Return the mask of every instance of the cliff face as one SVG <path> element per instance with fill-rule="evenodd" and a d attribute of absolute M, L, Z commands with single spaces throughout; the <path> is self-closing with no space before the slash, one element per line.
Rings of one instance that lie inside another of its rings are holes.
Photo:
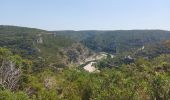
<path fill-rule="evenodd" d="M 42 44 L 43 43 L 43 39 L 42 34 L 38 34 L 37 37 L 37 42 L 38 44 Z"/>
<path fill-rule="evenodd" d="M 79 43 L 76 43 L 74 44 L 70 47 L 66 49 L 65 48 L 65 53 L 68 57 L 68 61 L 71 62 L 75 63 L 80 64 L 80 63 L 86 61 L 84 60 L 95 53 L 93 52 L 86 47 Z"/>

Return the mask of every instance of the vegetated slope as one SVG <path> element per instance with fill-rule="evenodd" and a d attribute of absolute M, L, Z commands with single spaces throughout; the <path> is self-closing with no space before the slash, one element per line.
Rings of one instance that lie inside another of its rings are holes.
<path fill-rule="evenodd" d="M 34 44 L 33 46 L 33 42 L 36 41 L 36 34 L 40 33 L 44 33 L 46 31 L 35 29 L 21 27 L 11 26 L 0 26 L 0 46 L 3 47 L 11 48 L 13 52 L 21 53 L 23 55 L 34 55 L 36 51 L 35 46 Z"/>
<path fill-rule="evenodd" d="M 165 31 L 141 31 L 141 33 L 138 31 L 128 33 L 123 31 L 120 34 L 116 33 L 99 31 L 101 32 L 90 31 L 91 33 L 86 34 L 87 30 L 79 33 L 73 31 L 70 34 L 66 33 L 61 34 L 63 31 L 56 34 L 48 34 L 49 32 L 43 30 L 10 26 L 0 26 L 0 46 L 5 48 L 1 48 L 0 49 L 0 99 L 5 100 L 11 100 L 15 98 L 17 100 L 70 100 L 122 100 L 126 99 L 133 100 L 168 100 L 170 97 L 170 53 L 170 47 L 169 32 Z M 116 40 L 116 50 L 123 51 L 114 57 L 107 56 L 107 58 L 99 61 L 96 66 L 101 70 L 98 72 L 90 73 L 81 69 L 76 67 L 66 68 L 61 71 L 59 70 L 55 71 L 49 66 L 62 66 L 62 63 L 71 62 L 76 62 L 80 59 L 84 59 L 90 52 L 88 47 L 95 51 L 102 51 L 111 52 L 106 49 L 103 49 Z M 38 59 L 47 60 L 53 64 L 37 71 L 37 67 L 42 67 L 43 62 L 34 61 Z M 32 66 L 32 62 L 38 62 L 36 67 Z M 154 57 L 151 59 L 144 59 L 148 56 Z M 96 43 L 99 48 L 92 48 Z M 140 49 L 142 45 L 146 45 L 144 49 Z M 132 52 L 131 48 L 138 48 Z M 81 44 L 81 43 L 87 44 L 85 46 Z M 5 49 L 7 48 L 11 49 L 12 51 Z M 19 54 L 20 55 L 16 55 L 11 52 Z"/>
<path fill-rule="evenodd" d="M 29 60 L 23 59 L 17 55 L 13 55 L 8 49 L 0 48 L 0 64 L 3 66 L 0 66 L 0 80 L 2 80 L 0 83 L 0 100 L 13 100 L 15 97 L 15 100 L 75 100 L 94 100 L 92 99 L 101 100 L 122 100 L 126 99 L 131 100 L 168 100 L 170 97 L 170 73 L 169 75 L 170 67 L 170 55 L 161 55 L 150 61 L 140 58 L 136 59 L 133 64 L 121 64 L 119 68 L 106 68 L 97 73 L 89 73 L 85 71 L 75 68 L 66 69 L 62 71 L 56 72 L 47 68 L 40 72 L 35 72 L 32 67 Z"/>
<path fill-rule="evenodd" d="M 150 44 L 154 43 L 158 43 L 165 40 L 170 39 L 170 33 L 169 31 L 157 30 L 119 30 L 115 31 L 60 31 L 52 32 L 63 36 L 69 37 L 78 41 L 79 41 L 92 50 L 101 52 L 102 51 L 110 53 L 120 53 L 126 51 L 131 51 L 137 48 L 141 47 L 146 44 L 150 43 Z"/>
<path fill-rule="evenodd" d="M 73 46 L 77 47 L 78 43 L 79 44 L 79 48 L 81 47 L 83 48 L 84 46 L 72 39 L 64 36 L 53 34 L 47 31 L 38 29 L 22 27 L 12 26 L 2 26 L 1 24 L 0 29 L 0 47 L 5 47 L 11 49 L 12 51 L 13 52 L 20 55 L 25 58 L 44 61 L 54 65 L 54 64 L 61 67 L 61 66 L 65 66 L 68 62 L 69 64 L 69 58 L 70 58 L 67 52 L 64 51 L 68 51 L 72 48 L 75 48 L 71 46 Z M 78 62 L 78 60 L 80 59 L 76 58 Z M 80 53 L 83 51 L 79 51 Z M 89 51 L 87 50 L 86 50 L 87 52 Z M 76 56 L 77 57 L 80 55 Z"/>
<path fill-rule="evenodd" d="M 1 25 L 0 28 L 0 46 L 3 47 L 10 48 L 13 52 L 22 56 L 23 57 L 33 60 L 39 60 L 48 63 L 52 66 L 59 67 L 63 67 L 72 62 L 75 63 L 79 63 L 95 52 L 105 52 L 115 54 L 117 54 L 125 52 L 131 52 L 135 51 L 143 46 L 150 47 L 155 46 L 153 45 L 158 44 L 161 42 L 169 39 L 170 37 L 170 32 L 168 31 L 156 30 L 128 30 L 106 31 L 48 31 L 32 28 L 21 27 L 13 26 L 5 26 Z M 149 48 L 148 52 L 150 50 L 153 48 Z M 137 53 L 140 54 L 144 54 L 142 53 Z M 42 65 L 45 66 L 47 65 Z"/>

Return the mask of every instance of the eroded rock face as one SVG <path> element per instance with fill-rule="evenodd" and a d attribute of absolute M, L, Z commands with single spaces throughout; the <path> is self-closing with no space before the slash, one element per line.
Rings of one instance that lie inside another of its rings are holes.
<path fill-rule="evenodd" d="M 37 42 L 38 44 L 42 44 L 43 42 L 42 34 L 39 34 L 37 35 L 38 39 L 37 37 Z"/>
<path fill-rule="evenodd" d="M 87 58 L 93 54 L 94 53 L 87 48 L 81 44 L 80 43 L 76 43 L 74 44 L 69 48 L 66 49 L 65 52 L 68 57 L 68 59 L 69 61 L 74 63 L 78 63 L 78 64 L 82 62 Z"/>
<path fill-rule="evenodd" d="M 91 62 L 82 68 L 85 68 L 83 69 L 89 72 L 93 72 L 97 70 L 94 65 L 95 64 L 97 63 L 95 62 Z"/>

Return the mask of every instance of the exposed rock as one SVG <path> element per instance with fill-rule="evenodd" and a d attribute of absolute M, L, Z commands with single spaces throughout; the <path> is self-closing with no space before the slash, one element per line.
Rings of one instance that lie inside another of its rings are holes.
<path fill-rule="evenodd" d="M 97 70 L 94 66 L 94 64 L 97 62 L 90 62 L 90 63 L 83 67 L 86 71 L 91 72 L 93 72 Z"/>
<path fill-rule="evenodd" d="M 77 63 L 78 64 L 82 64 L 80 63 L 85 61 L 84 60 L 94 54 L 93 53 L 92 51 L 91 51 L 87 48 L 81 44 L 80 43 L 76 43 L 74 44 L 69 48 L 66 49 L 65 52 L 68 57 L 68 60 L 71 62 Z"/>
<path fill-rule="evenodd" d="M 42 44 L 43 42 L 42 34 L 39 34 L 37 35 L 38 39 L 37 37 L 37 42 L 38 44 Z"/>
<path fill-rule="evenodd" d="M 134 62 L 136 60 L 129 55 L 127 56 L 125 56 L 123 60 L 125 62 L 123 63 L 129 64 Z"/>

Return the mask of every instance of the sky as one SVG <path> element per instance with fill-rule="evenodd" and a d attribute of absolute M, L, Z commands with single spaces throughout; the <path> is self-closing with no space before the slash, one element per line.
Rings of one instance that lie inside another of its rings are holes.
<path fill-rule="evenodd" d="M 29 27 L 44 29 L 49 30 L 120 30 L 143 29 L 155 29 L 170 30 L 170 0 L 0 0 L 0 25 L 11 25 Z"/>

